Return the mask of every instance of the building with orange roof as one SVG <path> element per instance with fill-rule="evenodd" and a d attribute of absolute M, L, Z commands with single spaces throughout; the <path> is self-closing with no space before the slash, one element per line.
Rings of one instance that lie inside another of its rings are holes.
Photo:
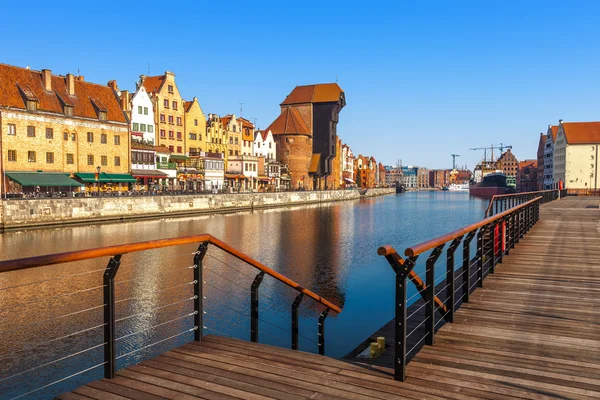
<path fill-rule="evenodd" d="M 335 83 L 300 86 L 295 87 L 292 91 L 280 105 L 281 113 L 267 129 L 271 131 L 277 144 L 278 159 L 282 164 L 287 165 L 291 179 L 291 186 L 295 188 L 320 188 L 327 185 L 325 178 L 331 174 L 336 151 L 337 131 L 337 125 L 340 111 L 345 105 L 345 95 L 342 89 Z"/>
<path fill-rule="evenodd" d="M 562 181 L 564 188 L 575 189 L 597 190 L 600 186 L 600 180 L 598 176 L 598 163 L 600 139 L 600 122 L 565 122 L 559 120 L 558 128 L 556 138 L 554 145 L 553 164 L 553 178 L 555 183 Z"/>
<path fill-rule="evenodd" d="M 543 189 L 548 190 L 552 189 L 557 185 L 554 181 L 554 173 L 553 169 L 554 161 L 554 144 L 558 130 L 558 125 L 548 125 L 548 129 L 546 135 L 546 139 L 544 151 L 543 170 Z"/>
<path fill-rule="evenodd" d="M 141 83 L 152 100 L 154 105 L 154 118 L 158 135 L 156 145 L 163 145 L 168 147 L 171 152 L 171 161 L 181 163 L 186 159 L 186 143 L 184 122 L 185 116 L 184 102 L 175 82 L 175 74 L 166 70 L 163 75 L 157 76 L 141 76 Z"/>
<path fill-rule="evenodd" d="M 83 77 L 70 74 L 63 76 L 53 75 L 49 69 L 38 71 L 0 63 L 0 155 L 0 195 L 12 188 L 20 192 L 34 189 L 17 186 L 10 176 L 11 172 L 44 171 L 39 174 L 55 173 L 56 177 L 80 174 L 86 174 L 85 182 L 88 188 L 94 186 L 94 175 L 100 167 L 101 172 L 124 174 L 129 171 L 129 121 L 120 106 L 116 91 L 116 83 L 112 80 L 108 86 L 86 82 Z"/>
<path fill-rule="evenodd" d="M 373 157 L 363 156 L 359 154 L 359 155 L 355 160 L 354 170 L 355 176 L 354 176 L 357 187 L 364 188 L 372 188 L 376 186 L 377 163 Z"/>
<path fill-rule="evenodd" d="M 228 141 L 227 145 L 228 153 L 228 157 L 242 155 L 242 122 L 237 118 L 235 114 L 228 114 L 222 117 L 221 116 L 221 121 L 226 131 Z"/>
<path fill-rule="evenodd" d="M 538 170 L 538 160 L 526 160 L 520 162 L 516 177 L 516 187 L 517 191 L 522 192 L 527 192 L 536 191 L 538 182 L 537 178 Z"/>

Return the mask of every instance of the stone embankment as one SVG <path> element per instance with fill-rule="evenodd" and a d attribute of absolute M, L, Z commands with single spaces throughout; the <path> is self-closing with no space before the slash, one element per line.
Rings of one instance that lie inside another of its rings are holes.
<path fill-rule="evenodd" d="M 294 192 L 223 194 L 125 197 L 75 198 L 16 200 L 1 200 L 0 205 L 0 233 L 4 230 L 15 230 L 75 224 L 113 222 L 150 218 L 179 217 L 215 213 L 221 213 L 297 205 L 349 200 L 395 193 L 394 188 L 368 189 L 362 196 L 357 190 L 316 191 Z"/>

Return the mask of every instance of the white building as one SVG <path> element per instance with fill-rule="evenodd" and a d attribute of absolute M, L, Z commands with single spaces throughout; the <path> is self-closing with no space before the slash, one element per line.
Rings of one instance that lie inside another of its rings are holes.
<path fill-rule="evenodd" d="M 256 190 L 258 177 L 258 158 L 254 156 L 242 155 L 230 156 L 227 161 L 227 168 L 228 174 L 235 174 L 242 175 L 241 180 L 238 177 L 238 184 L 240 185 L 235 187 L 244 190 Z"/>
<path fill-rule="evenodd" d="M 555 144 L 554 142 L 553 167 L 553 177 L 555 182 L 563 181 L 563 188 L 574 189 L 596 190 L 600 188 L 600 180 L 598 174 L 598 162 L 600 142 L 600 122 L 562 122 L 562 119 L 559 123 Z"/>
<path fill-rule="evenodd" d="M 272 132 L 270 131 L 256 131 L 255 135 L 254 146 L 254 155 L 258 157 L 263 156 L 267 160 L 275 160 L 276 156 L 276 144 L 273 138 Z"/>
<path fill-rule="evenodd" d="M 215 192 L 224 188 L 225 176 L 225 161 L 220 153 L 207 153 L 201 152 L 200 156 L 204 158 L 204 189 Z"/>
<path fill-rule="evenodd" d="M 354 164 L 355 158 L 350 147 L 344 143 L 342 146 L 341 168 L 342 174 L 342 178 L 346 184 L 354 184 Z"/>
<path fill-rule="evenodd" d="M 558 126 L 549 125 L 545 144 L 544 153 L 544 161 L 543 172 L 544 170 L 543 185 L 545 190 L 551 190 L 554 186 L 554 181 L 553 177 L 554 173 L 553 167 L 554 157 L 554 143 L 558 130 Z"/>
<path fill-rule="evenodd" d="M 130 114 L 131 120 L 131 135 L 133 140 L 142 141 L 153 146 L 156 142 L 153 104 L 145 88 L 140 82 L 136 84 L 137 88 L 136 91 L 131 98 L 131 110 Z"/>

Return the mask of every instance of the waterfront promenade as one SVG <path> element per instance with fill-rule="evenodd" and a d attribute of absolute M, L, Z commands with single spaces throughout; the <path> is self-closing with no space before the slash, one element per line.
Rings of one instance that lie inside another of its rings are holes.
<path fill-rule="evenodd" d="M 404 382 L 394 381 L 392 366 L 370 366 L 366 363 L 346 362 L 312 354 L 211 336 L 205 337 L 204 342 L 188 344 L 153 359 L 119 372 L 116 379 L 94 382 L 58 398 L 65 399 L 112 398 L 217 398 L 334 398 L 357 399 L 427 398 L 548 399 L 552 398 L 591 399 L 600 397 L 600 334 L 600 299 L 600 215 L 598 198 L 571 197 L 542 205 L 538 222 L 485 280 L 483 286 L 472 293 L 469 301 L 457 310 L 453 321 L 438 329 L 433 346 L 425 346 L 407 365 L 407 378 Z"/>

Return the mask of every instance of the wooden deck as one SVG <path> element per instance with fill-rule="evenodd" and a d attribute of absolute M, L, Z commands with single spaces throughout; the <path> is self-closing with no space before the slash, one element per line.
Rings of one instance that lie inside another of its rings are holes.
<path fill-rule="evenodd" d="M 485 281 L 471 296 L 471 300 L 456 312 L 454 324 L 446 324 L 437 332 L 435 346 L 424 346 L 407 366 L 408 378 L 404 383 L 391 380 L 391 369 L 384 366 L 358 365 L 317 355 L 208 335 L 203 342 L 188 344 L 152 359 L 118 372 L 116 379 L 96 381 L 58 397 L 65 400 L 74 399 L 260 399 L 268 398 L 283 399 L 397 399 L 401 398 L 504 399 L 600 399 L 600 211 L 598 198 L 570 197 L 542 205 L 540 222 L 529 232 Z"/>

